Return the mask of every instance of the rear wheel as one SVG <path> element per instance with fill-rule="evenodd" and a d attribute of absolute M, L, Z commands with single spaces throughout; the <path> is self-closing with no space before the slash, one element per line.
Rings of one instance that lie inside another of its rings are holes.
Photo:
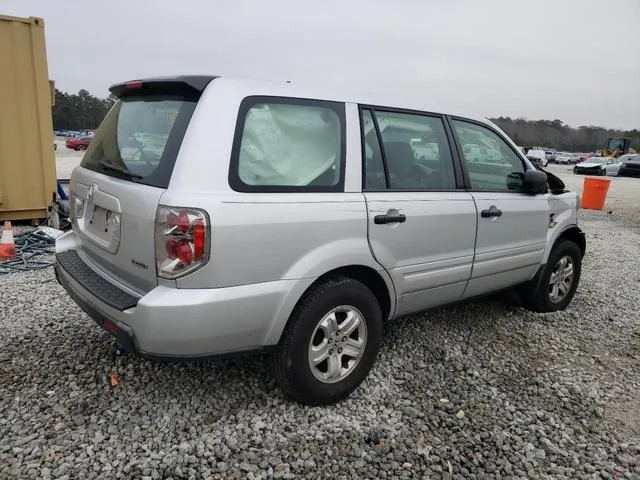
<path fill-rule="evenodd" d="M 576 243 L 568 240 L 561 240 L 553 249 L 542 273 L 539 285 L 536 291 L 529 290 L 527 285 L 520 288 L 519 292 L 524 304 L 528 309 L 539 312 L 551 312 L 565 309 L 571 301 L 575 293 L 580 279 L 582 255 L 580 249 Z"/>
<path fill-rule="evenodd" d="M 382 313 L 376 298 L 364 284 L 347 277 L 336 277 L 316 286 L 301 299 L 291 316 L 283 334 L 274 362 L 276 378 L 281 388 L 286 394 L 307 405 L 320 405 L 333 403 L 346 397 L 364 380 L 374 363 L 382 336 Z"/>

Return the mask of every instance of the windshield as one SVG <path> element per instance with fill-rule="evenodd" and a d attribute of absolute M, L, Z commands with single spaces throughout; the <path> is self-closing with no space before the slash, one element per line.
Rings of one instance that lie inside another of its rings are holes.
<path fill-rule="evenodd" d="M 182 139 L 196 102 L 177 95 L 148 95 L 126 97 L 118 101 L 108 113 L 91 143 L 81 163 L 83 167 L 105 174 L 144 184 L 166 188 L 168 184 Z"/>

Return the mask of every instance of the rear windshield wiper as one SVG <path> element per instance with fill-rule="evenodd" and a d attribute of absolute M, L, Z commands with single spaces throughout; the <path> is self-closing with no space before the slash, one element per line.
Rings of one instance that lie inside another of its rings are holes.
<path fill-rule="evenodd" d="M 124 174 L 132 178 L 141 179 L 144 177 L 135 173 L 134 173 L 127 169 L 116 166 L 108 162 L 102 161 L 98 161 L 97 163 L 106 170 L 109 170 L 123 174 Z"/>

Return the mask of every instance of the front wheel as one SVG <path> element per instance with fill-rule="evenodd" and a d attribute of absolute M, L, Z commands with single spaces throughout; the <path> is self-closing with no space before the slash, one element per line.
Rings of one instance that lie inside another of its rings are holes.
<path fill-rule="evenodd" d="M 347 277 L 336 277 L 316 286 L 303 297 L 294 310 L 286 327 L 274 359 L 275 375 L 282 390 L 288 395 L 306 405 L 324 405 L 336 402 L 346 397 L 363 382 L 375 361 L 382 336 L 382 313 L 376 297 L 364 284 Z"/>
<path fill-rule="evenodd" d="M 551 312 L 565 309 L 571 301 L 575 293 L 580 279 L 582 254 L 577 244 L 568 240 L 562 240 L 554 247 L 542 272 L 540 282 L 536 291 L 529 290 L 527 285 L 522 286 L 519 291 L 525 306 L 531 310 L 539 312 Z"/>
<path fill-rule="evenodd" d="M 602 168 L 599 171 L 599 175 L 602 176 L 606 176 L 607 172 L 606 174 L 606 169 Z"/>

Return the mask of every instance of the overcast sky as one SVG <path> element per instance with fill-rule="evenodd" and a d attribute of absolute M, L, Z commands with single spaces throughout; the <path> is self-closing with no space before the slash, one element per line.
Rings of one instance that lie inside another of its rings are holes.
<path fill-rule="evenodd" d="M 279 0 L 257 1 L 123 0 L 93 1 L 59 0 L 0 0 L 0 14 L 44 17 L 50 76 L 61 90 L 75 92 L 82 87 L 101 97 L 108 95 L 107 87 L 115 82 L 147 76 L 186 73 L 211 73 L 281 80 L 375 92 L 397 92 L 451 105 L 452 109 L 469 111 L 486 116 L 523 116 L 530 119 L 560 119 L 573 126 L 596 125 L 614 128 L 640 128 L 640 0 Z"/>

